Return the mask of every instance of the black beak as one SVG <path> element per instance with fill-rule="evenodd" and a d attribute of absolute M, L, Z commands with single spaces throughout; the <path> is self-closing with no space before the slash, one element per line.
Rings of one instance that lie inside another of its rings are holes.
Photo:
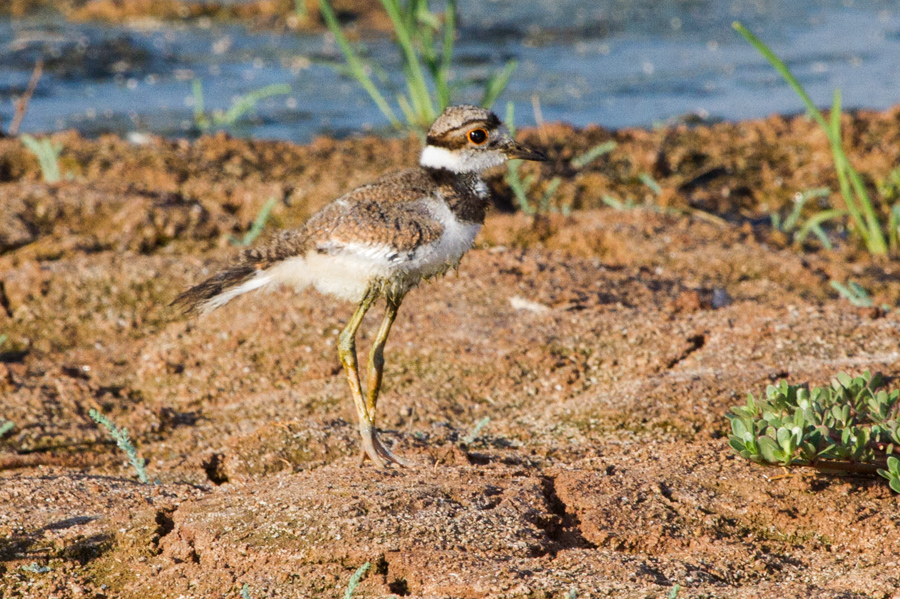
<path fill-rule="evenodd" d="M 547 156 L 541 152 L 527 147 L 515 141 L 511 140 L 504 149 L 507 158 L 512 159 L 519 159 L 533 161 L 539 161 L 543 162 L 548 160 Z"/>

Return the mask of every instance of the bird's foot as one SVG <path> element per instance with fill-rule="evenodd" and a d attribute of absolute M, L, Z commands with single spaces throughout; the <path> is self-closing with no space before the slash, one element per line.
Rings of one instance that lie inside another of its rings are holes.
<path fill-rule="evenodd" d="M 360 430 L 362 438 L 362 447 L 363 451 L 362 458 L 363 461 L 367 458 L 371 460 L 376 467 L 382 468 L 391 463 L 404 467 L 408 467 L 412 466 L 412 462 L 398 456 L 388 449 L 379 439 L 374 425 L 364 423 L 360 425 Z"/>

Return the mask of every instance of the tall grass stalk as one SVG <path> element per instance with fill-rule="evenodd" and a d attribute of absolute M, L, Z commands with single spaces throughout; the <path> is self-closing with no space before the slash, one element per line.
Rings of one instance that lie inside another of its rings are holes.
<path fill-rule="evenodd" d="M 319 0 L 322 16 L 346 60 L 350 74 L 367 93 L 393 127 L 400 129 L 409 128 L 423 134 L 437 116 L 450 104 L 453 87 L 451 83 L 451 66 L 455 43 L 457 16 L 457 0 L 446 0 L 443 17 L 431 11 L 427 0 L 380 0 L 392 23 L 396 46 L 402 57 L 405 91 L 396 94 L 396 101 L 402 120 L 398 115 L 369 73 L 370 69 L 346 37 L 328 0 Z M 483 107 L 490 107 L 504 90 L 516 66 L 516 61 L 511 60 L 498 72 L 493 74 L 484 85 L 481 102 Z"/>
<path fill-rule="evenodd" d="M 852 165 L 847 157 L 842 144 L 841 117 L 841 91 L 835 90 L 830 114 L 828 120 L 815 105 L 803 87 L 780 58 L 756 36 L 738 22 L 734 22 L 733 27 L 764 56 L 801 99 L 812 117 L 823 129 L 829 141 L 842 196 L 846 207 L 846 211 L 827 211 L 828 215 L 823 220 L 849 215 L 853 225 L 852 229 L 859 237 L 869 252 L 874 255 L 884 255 L 888 253 L 889 246 L 884 234 L 883 226 L 877 215 L 861 177 Z M 894 226 L 891 237 L 896 239 L 897 233 Z M 890 220 L 900 219 L 899 215 Z"/>

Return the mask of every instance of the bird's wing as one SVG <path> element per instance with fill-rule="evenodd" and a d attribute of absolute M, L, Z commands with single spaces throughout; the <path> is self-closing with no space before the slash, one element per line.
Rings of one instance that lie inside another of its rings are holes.
<path fill-rule="evenodd" d="M 305 236 L 308 247 L 322 253 L 340 253 L 350 250 L 355 253 L 366 252 L 408 252 L 437 241 L 443 233 L 443 227 L 427 207 L 427 198 L 435 189 L 420 171 L 412 169 L 392 173 L 371 184 L 359 188 L 335 200 L 313 216 L 305 225 Z"/>
<path fill-rule="evenodd" d="M 335 201 L 316 215 L 306 224 L 306 231 L 308 247 L 320 253 L 334 254 L 347 252 L 371 254 L 372 258 L 382 257 L 391 260 L 392 254 L 409 252 L 437 241 L 443 232 L 443 227 L 427 208 L 424 199 L 420 197 L 412 201 L 387 203 L 374 199 L 356 198 L 354 202 Z"/>

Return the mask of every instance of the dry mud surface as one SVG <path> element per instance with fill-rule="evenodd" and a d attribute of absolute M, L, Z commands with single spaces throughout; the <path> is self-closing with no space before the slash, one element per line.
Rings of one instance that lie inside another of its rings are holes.
<path fill-rule="evenodd" d="M 794 248 L 768 226 L 768 212 L 788 208 L 796 191 L 836 186 L 825 137 L 804 119 L 775 117 L 751 123 L 612 132 L 552 126 L 523 134 L 553 157 L 539 172 L 543 184 L 560 175 L 559 201 L 576 207 L 572 215 L 537 219 L 507 212 L 510 191 L 494 176 L 497 206 L 459 272 L 410 293 L 390 338 L 379 418 L 388 443 L 416 464 L 407 470 L 360 465 L 353 410 L 334 343 L 353 307 L 311 293 L 243 297 L 208 317 L 187 320 L 167 306 L 179 291 L 237 253 L 229 238 L 242 235 L 270 196 L 279 200 L 265 234 L 301 222 L 330 199 L 388 169 L 416 162 L 415 140 L 320 139 L 308 146 L 207 137 L 194 142 L 152 139 L 140 147 L 113 137 L 92 141 L 60 133 L 67 182 L 42 184 L 37 163 L 16 140 L 0 140 L 0 390 L 0 416 L 16 425 L 0 442 L 0 597 L 238 597 L 245 583 L 250 597 L 342 597 L 351 574 L 365 561 L 373 564 L 356 597 L 665 597 L 677 583 L 680 597 L 899 597 L 900 504 L 881 479 L 843 478 L 765 468 L 734 458 L 727 446 L 727 409 L 779 378 L 824 385 L 839 371 L 900 374 L 897 310 L 858 309 L 832 291 L 828 281 L 853 279 L 871 292 L 878 304 L 900 304 L 900 276 L 896 262 L 874 260 L 838 239 L 836 251 Z M 873 188 L 900 162 L 900 111 L 845 117 L 850 153 Z M 157 484 L 141 485 L 118 449 L 87 415 L 93 407 L 128 429 Z M 613 137 L 619 148 L 579 172 L 567 167 L 569 157 Z M 668 208 L 604 209 L 604 195 Z M 365 350 L 380 316 L 375 312 L 362 326 L 360 343 Z M 663 189 L 657 196 L 639 178 L 651 174 Z"/>
<path fill-rule="evenodd" d="M 148 26 L 169 22 L 182 22 L 192 20 L 240 21 L 242 25 L 258 29 L 323 30 L 325 26 L 317 0 L 303 0 L 305 11 L 298 15 L 298 0 L 245 0 L 241 2 L 230 0 L 5 0 L 0 6 L 0 16 L 21 17 L 56 13 L 71 21 L 86 21 Z M 391 29 L 390 21 L 377 0 L 332 0 L 331 5 L 343 21 L 351 23 L 351 36 L 358 31 L 387 31 Z"/>

